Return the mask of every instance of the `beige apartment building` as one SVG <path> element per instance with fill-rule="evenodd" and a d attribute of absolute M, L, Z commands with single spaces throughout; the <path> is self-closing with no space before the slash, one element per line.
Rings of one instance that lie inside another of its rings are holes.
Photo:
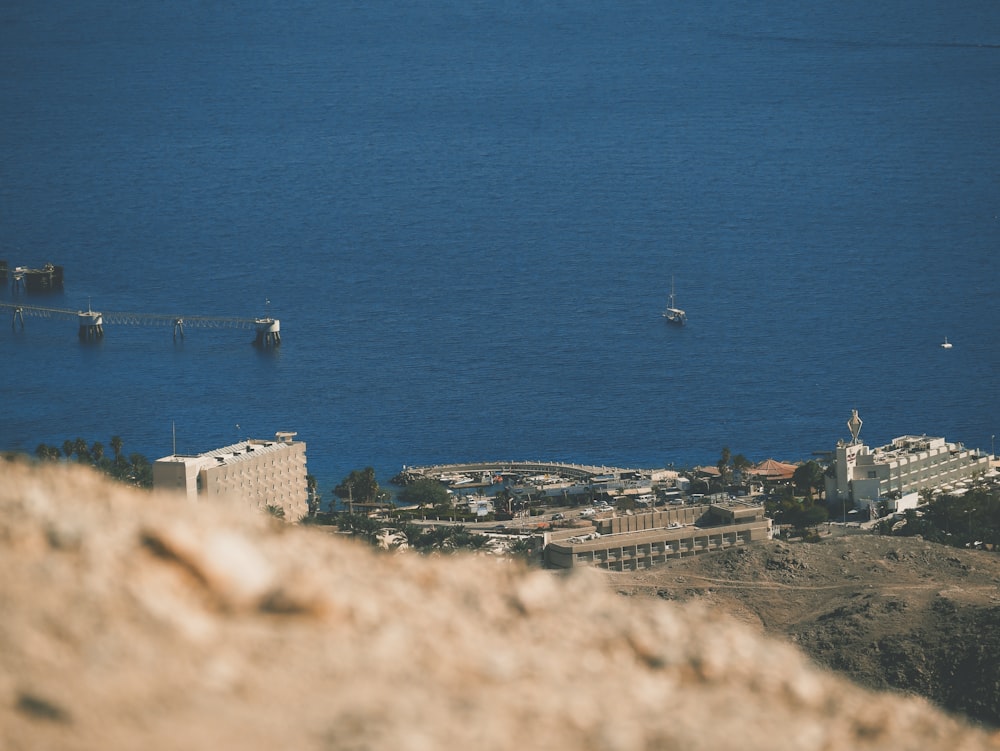
<path fill-rule="evenodd" d="M 197 501 L 226 497 L 241 498 L 252 508 L 262 510 L 270 506 L 283 509 L 285 520 L 296 521 L 308 513 L 308 495 L 306 473 L 306 443 L 294 440 L 296 432 L 277 432 L 273 440 L 251 439 L 196 455 L 172 455 L 156 460 L 153 466 L 153 484 L 157 490 L 176 490 Z"/>
<path fill-rule="evenodd" d="M 765 518 L 763 506 L 733 503 L 724 505 L 690 506 L 662 511 L 597 520 L 593 531 L 571 530 L 553 534 L 544 548 L 545 561 L 550 565 L 561 568 L 580 566 L 596 566 L 618 571 L 645 569 L 673 558 L 685 557 L 704 552 L 726 549 L 768 539 L 772 536 L 771 520 Z"/>

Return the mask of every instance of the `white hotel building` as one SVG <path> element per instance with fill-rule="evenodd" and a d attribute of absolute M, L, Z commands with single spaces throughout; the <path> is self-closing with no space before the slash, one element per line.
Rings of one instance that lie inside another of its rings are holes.
<path fill-rule="evenodd" d="M 273 440 L 252 439 L 197 455 L 173 455 L 156 460 L 153 466 L 153 488 L 183 492 L 191 501 L 225 497 L 240 498 L 256 510 L 272 506 L 283 508 L 286 521 L 296 521 L 307 514 L 306 443 L 294 440 L 296 432 L 277 432 Z"/>
<path fill-rule="evenodd" d="M 949 490 L 952 485 L 987 473 L 990 468 L 990 457 L 976 450 L 965 449 L 960 443 L 948 443 L 944 438 L 908 435 L 895 438 L 890 444 L 872 449 L 855 439 L 852 443 L 840 442 L 836 449 L 833 475 L 826 478 L 827 498 L 831 501 L 838 500 L 860 508 L 869 507 L 880 500 L 890 500 L 928 489 Z"/>

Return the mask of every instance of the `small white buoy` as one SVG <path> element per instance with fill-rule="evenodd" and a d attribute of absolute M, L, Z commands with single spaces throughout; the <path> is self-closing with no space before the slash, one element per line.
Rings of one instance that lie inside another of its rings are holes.
<path fill-rule="evenodd" d="M 947 338 L 946 336 L 944 341 L 940 346 L 943 348 L 948 349 L 952 348 L 953 344 L 949 343 Z"/>

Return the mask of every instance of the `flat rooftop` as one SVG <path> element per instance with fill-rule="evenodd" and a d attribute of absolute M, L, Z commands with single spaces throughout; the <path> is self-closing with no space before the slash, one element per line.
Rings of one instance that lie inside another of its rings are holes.
<path fill-rule="evenodd" d="M 159 462 L 175 462 L 189 464 L 221 466 L 234 464 L 246 461 L 259 456 L 284 450 L 293 444 L 289 442 L 273 440 L 250 439 L 195 455 L 174 454 L 157 460 Z"/>

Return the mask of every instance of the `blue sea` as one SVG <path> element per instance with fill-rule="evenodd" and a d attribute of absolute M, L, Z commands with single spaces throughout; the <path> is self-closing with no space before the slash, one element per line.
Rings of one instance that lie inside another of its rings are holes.
<path fill-rule="evenodd" d="M 108 325 L 101 344 L 80 344 L 74 322 L 28 318 L 23 332 L 0 321 L 0 448 L 33 452 L 38 443 L 123 436 L 125 453 L 189 453 L 290 429 L 308 444 L 308 468 L 325 494 L 351 470 L 372 465 L 385 481 L 405 465 L 472 460 L 553 460 L 637 467 L 715 463 L 724 446 L 751 459 L 803 460 L 847 437 L 846 419 L 858 408 L 869 445 L 924 432 L 990 451 L 1000 420 L 1000 4 L 987 0 L 809 3 L 663 0 L 269 2 L 7 0 L 0 8 L 0 258 L 14 265 L 62 264 L 66 289 L 56 295 L 19 297 L 4 286 L 0 301 L 61 308 L 197 316 L 278 316 L 284 341 L 274 351 L 253 348 L 249 331 L 190 328 L 178 343 L 167 328 Z M 690 323 L 673 328 L 660 317 L 672 282 Z"/>

